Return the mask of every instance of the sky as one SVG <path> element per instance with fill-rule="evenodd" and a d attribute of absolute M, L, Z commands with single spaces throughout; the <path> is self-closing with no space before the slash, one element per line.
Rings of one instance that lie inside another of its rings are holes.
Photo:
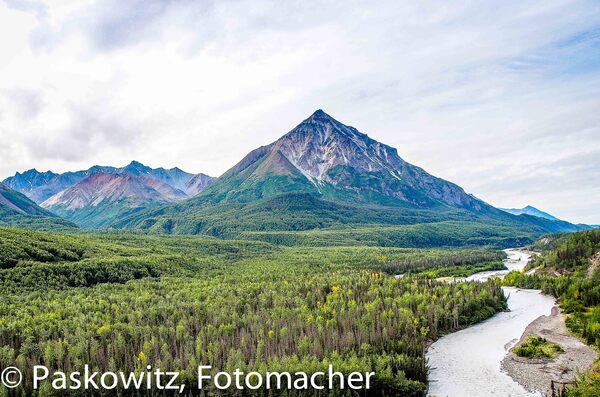
<path fill-rule="evenodd" d="M 271 143 L 320 108 L 341 122 L 353 126 L 377 140 L 397 148 L 402 158 L 462 187 L 467 191 L 497 207 L 521 207 L 531 204 L 558 217 L 574 222 L 600 224 L 600 3 L 596 1 L 397 1 L 251 1 L 61 0 L 0 0 L 0 179 L 31 168 L 61 172 L 88 168 L 94 164 L 122 166 L 134 159 L 154 167 L 179 167 L 189 172 L 219 176 L 255 147 Z"/>

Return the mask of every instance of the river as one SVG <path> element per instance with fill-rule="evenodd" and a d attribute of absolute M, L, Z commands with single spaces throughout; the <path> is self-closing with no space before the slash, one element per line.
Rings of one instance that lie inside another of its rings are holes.
<path fill-rule="evenodd" d="M 502 287 L 508 297 L 509 312 L 502 312 L 485 321 L 460 331 L 444 336 L 431 345 L 426 354 L 430 368 L 429 378 L 430 382 L 428 395 L 439 397 L 472 397 L 485 396 L 524 397 L 541 396 L 541 394 L 530 393 L 501 370 L 501 362 L 510 348 L 514 346 L 529 323 L 542 315 L 548 315 L 555 304 L 554 298 L 541 294 L 539 290 L 527 290 L 508 287 Z M 493 276 L 503 276 L 511 270 L 522 270 L 529 258 L 528 254 L 515 250 L 506 250 L 508 257 L 505 263 L 509 270 L 486 272 L 481 272 L 466 279 L 473 281 L 483 281 Z"/>

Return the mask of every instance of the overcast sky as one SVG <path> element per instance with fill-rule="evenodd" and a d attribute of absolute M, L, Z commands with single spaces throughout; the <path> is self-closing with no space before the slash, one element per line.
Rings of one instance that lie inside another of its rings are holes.
<path fill-rule="evenodd" d="M 398 149 L 404 159 L 457 184 L 493 205 L 518 208 L 530 204 L 572 222 L 600 223 L 600 3 L 596 1 L 454 1 L 450 2 L 354 1 L 126 1 L 0 0 L 0 179 L 27 169 L 62 171 L 84 169 L 94 164 L 121 166 L 135 159 L 151 166 L 173 167 L 218 176 L 253 148 L 272 142 L 320 107 L 340 121 Z"/>

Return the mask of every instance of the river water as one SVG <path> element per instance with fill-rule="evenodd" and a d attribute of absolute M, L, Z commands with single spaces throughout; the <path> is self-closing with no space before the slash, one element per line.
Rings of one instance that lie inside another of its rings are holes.
<path fill-rule="evenodd" d="M 509 312 L 502 312 L 483 322 L 460 331 L 444 336 L 431 345 L 426 354 L 430 368 L 429 378 L 430 382 L 428 395 L 439 397 L 476 397 L 483 396 L 523 397 L 542 396 L 527 391 L 501 370 L 501 362 L 510 348 L 514 346 L 529 323 L 542 315 L 548 315 L 555 304 L 554 299 L 541 293 L 537 290 L 527 290 L 508 287 L 502 287 L 508 297 Z M 529 255 L 515 250 L 506 250 L 508 258 L 505 262 L 509 270 L 477 273 L 467 280 L 483 281 L 492 276 L 503 276 L 511 270 L 522 270 L 528 261 Z"/>

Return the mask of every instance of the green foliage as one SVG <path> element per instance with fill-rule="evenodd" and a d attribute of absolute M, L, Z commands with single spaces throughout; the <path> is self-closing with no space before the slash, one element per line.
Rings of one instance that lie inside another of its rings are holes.
<path fill-rule="evenodd" d="M 596 252 L 600 251 L 600 229 L 597 229 L 564 235 L 553 242 L 552 244 L 554 248 L 536 260 L 533 265 L 539 268 L 541 272 L 547 270 L 576 275 L 585 277 L 585 273 L 591 265 L 590 259 Z"/>
<path fill-rule="evenodd" d="M 596 397 L 600 396 L 600 363 L 596 362 L 588 373 L 579 374 L 577 383 L 573 386 L 570 386 L 566 391 L 565 397 Z"/>
<path fill-rule="evenodd" d="M 0 268 L 11 268 L 16 266 L 20 262 L 30 261 L 45 262 L 74 261 L 81 260 L 85 251 L 84 246 L 79 240 L 71 237 L 56 235 L 49 235 L 28 230 L 0 228 Z"/>
<path fill-rule="evenodd" d="M 555 248 L 560 241 L 564 237 L 569 235 L 565 233 L 555 233 L 553 234 L 548 234 L 543 236 L 537 240 L 535 242 L 532 246 L 532 249 L 537 252 L 541 252 L 545 253 L 550 251 Z"/>
<path fill-rule="evenodd" d="M 481 263 L 471 265 L 458 265 L 450 267 L 446 266 L 429 269 L 417 274 L 420 276 L 428 278 L 453 277 L 457 277 L 461 278 L 470 276 L 476 273 L 485 271 L 502 270 L 506 269 L 506 266 L 500 261 L 495 262 Z"/>
<path fill-rule="evenodd" d="M 383 272 L 400 273 L 458 263 L 462 266 L 477 266 L 479 261 L 493 261 L 499 254 L 488 250 L 412 249 L 373 247 L 278 247 L 259 241 L 221 240 L 204 236 L 161 236 L 124 232 L 65 235 L 0 227 L 0 260 L 8 265 L 0 271 L 0 366 L 15 365 L 25 369 L 25 379 L 32 379 L 28 370 L 36 363 L 70 372 L 86 363 L 97 369 L 132 371 L 149 363 L 160 368 L 182 371 L 186 380 L 191 382 L 197 365 L 206 364 L 222 370 L 300 370 L 312 373 L 333 364 L 338 371 L 376 371 L 374 394 L 422 396 L 427 380 L 427 368 L 424 356 L 425 341 L 442 333 L 486 319 L 507 305 L 498 282 L 449 284 L 407 275 L 399 281 Z M 31 384 L 25 383 L 24 392 L 31 391 Z"/>
<path fill-rule="evenodd" d="M 392 247 L 413 247 L 422 248 L 446 246 L 451 247 L 477 246 L 488 245 L 506 248 L 506 247 L 523 245 L 531 241 L 531 235 L 523 235 L 515 238 L 515 230 L 509 227 L 494 226 L 471 222 L 451 221 L 396 226 L 380 225 L 345 227 L 292 232 L 288 231 L 266 231 L 244 232 L 240 234 L 244 238 L 266 241 L 278 245 L 297 245 L 310 246 L 333 245 L 366 245 Z"/>
<path fill-rule="evenodd" d="M 544 338 L 536 336 L 530 336 L 513 350 L 518 357 L 535 358 L 548 358 L 553 359 L 560 353 L 565 352 L 559 345 L 549 342 Z"/>

